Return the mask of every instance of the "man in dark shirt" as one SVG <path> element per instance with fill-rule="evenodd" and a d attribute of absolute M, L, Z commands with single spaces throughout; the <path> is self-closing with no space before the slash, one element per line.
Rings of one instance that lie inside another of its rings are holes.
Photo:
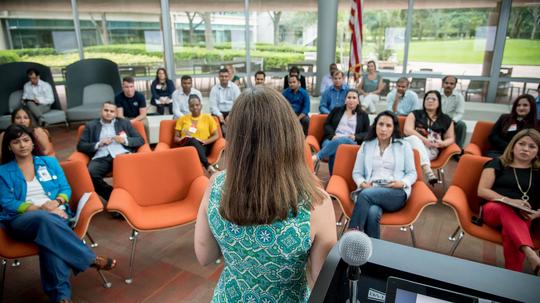
<path fill-rule="evenodd" d="M 293 75 L 289 77 L 289 87 L 283 91 L 283 95 L 289 102 L 293 110 L 296 114 L 303 128 L 304 134 L 307 135 L 309 124 L 310 99 L 309 95 L 306 90 L 301 87 L 299 81 L 298 76 Z"/>
<path fill-rule="evenodd" d="M 144 123 L 145 130 L 147 137 L 149 133 L 148 125 L 148 121 L 146 116 L 147 110 L 147 106 L 145 98 L 143 94 L 135 90 L 135 81 L 133 77 L 124 77 L 122 85 L 122 92 L 116 95 L 115 99 L 115 103 L 117 107 L 117 116 L 120 118 L 125 118 L 131 120 L 138 120 Z"/>

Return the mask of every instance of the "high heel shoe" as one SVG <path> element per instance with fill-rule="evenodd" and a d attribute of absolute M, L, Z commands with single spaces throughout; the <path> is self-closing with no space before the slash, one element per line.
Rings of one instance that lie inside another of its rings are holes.
<path fill-rule="evenodd" d="M 433 187 L 437 184 L 439 180 L 438 179 L 433 172 L 429 166 L 426 165 L 422 167 L 424 175 L 425 175 L 427 179 L 429 184 Z"/>

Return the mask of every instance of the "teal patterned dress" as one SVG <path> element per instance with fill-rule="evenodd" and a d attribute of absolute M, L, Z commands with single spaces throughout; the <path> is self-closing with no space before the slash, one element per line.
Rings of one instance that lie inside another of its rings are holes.
<path fill-rule="evenodd" d="M 266 225 L 239 226 L 224 219 L 219 213 L 219 205 L 226 174 L 223 172 L 216 177 L 212 186 L 209 200 L 208 213 L 209 226 L 222 251 L 225 262 L 225 267 L 215 288 L 212 302 L 235 302 L 262 303 L 307 302 L 309 297 L 309 291 L 306 278 L 306 266 L 311 246 L 310 233 L 310 211 L 308 207 L 300 207 L 297 216 L 293 218 L 292 211 L 286 220 L 276 222 Z"/>

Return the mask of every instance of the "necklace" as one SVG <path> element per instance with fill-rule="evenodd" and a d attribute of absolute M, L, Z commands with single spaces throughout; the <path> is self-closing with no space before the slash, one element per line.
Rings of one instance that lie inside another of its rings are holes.
<path fill-rule="evenodd" d="M 516 170 L 514 167 L 513 170 L 515 178 L 518 188 L 522 194 L 522 198 L 521 196 L 522 201 L 528 202 L 529 200 L 529 196 L 527 195 L 531 187 L 532 181 L 532 166 L 530 169 L 529 183 L 528 187 L 526 191 L 523 191 L 517 176 Z"/>

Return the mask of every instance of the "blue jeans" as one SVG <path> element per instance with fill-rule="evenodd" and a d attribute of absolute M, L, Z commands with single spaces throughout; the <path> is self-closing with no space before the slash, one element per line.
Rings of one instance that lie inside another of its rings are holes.
<path fill-rule="evenodd" d="M 355 228 L 365 232 L 369 236 L 373 238 L 380 238 L 380 220 L 383 211 L 392 212 L 399 210 L 404 206 L 407 198 L 405 191 L 401 189 L 378 187 L 363 189 L 357 197 L 353 212 L 349 224 L 349 228 Z"/>
<path fill-rule="evenodd" d="M 38 210 L 25 213 L 17 216 L 10 220 L 4 222 L 7 231 L 10 236 L 19 241 L 32 242 L 39 247 L 40 270 L 42 286 L 44 291 L 53 302 L 71 298 L 71 293 L 70 276 L 72 271 L 76 274 L 85 270 L 94 262 L 96 256 L 81 240 L 70 228 L 65 220 L 58 216 L 42 210 Z"/>
<path fill-rule="evenodd" d="M 322 149 L 318 152 L 317 156 L 319 160 L 328 159 L 328 163 L 329 171 L 330 175 L 332 175 L 334 162 L 335 160 L 335 156 L 338 146 L 342 144 L 355 144 L 357 142 L 347 137 L 340 137 L 330 140 L 327 139 L 322 142 Z"/>

